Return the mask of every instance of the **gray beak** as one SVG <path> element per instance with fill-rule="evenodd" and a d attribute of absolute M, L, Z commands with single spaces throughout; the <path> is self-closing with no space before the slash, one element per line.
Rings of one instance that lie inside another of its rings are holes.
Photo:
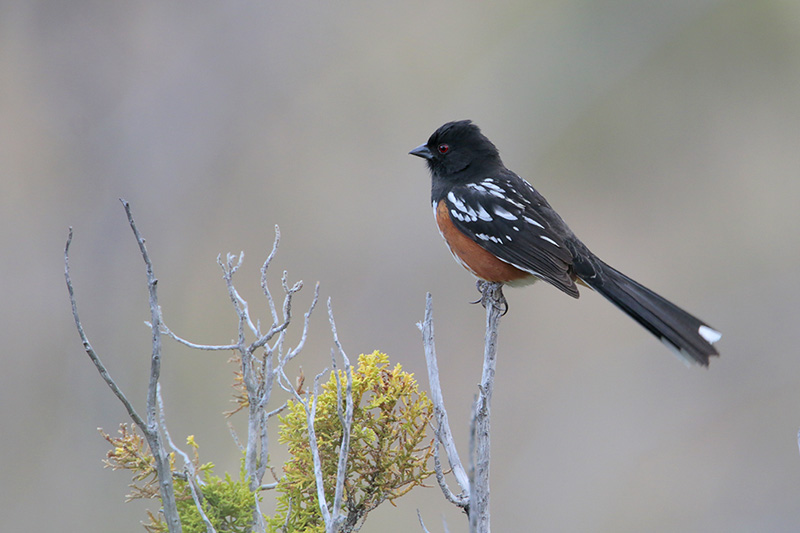
<path fill-rule="evenodd" d="M 429 160 L 433 158 L 433 155 L 425 143 L 413 149 L 408 154 L 413 155 Z"/>

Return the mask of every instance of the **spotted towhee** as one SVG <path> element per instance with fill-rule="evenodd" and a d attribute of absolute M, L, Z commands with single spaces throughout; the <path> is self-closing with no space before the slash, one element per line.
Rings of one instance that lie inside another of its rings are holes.
<path fill-rule="evenodd" d="M 710 356 L 719 355 L 713 344 L 721 338 L 721 334 L 697 318 L 603 262 L 580 241 L 540 193 L 526 181 L 505 167 L 494 144 L 469 120 L 446 123 L 433 133 L 426 143 L 412 150 L 410 154 L 426 159 L 432 176 L 432 203 L 436 222 L 453 255 L 464 267 L 481 280 L 512 285 L 524 285 L 542 279 L 574 298 L 580 296 L 576 282 L 596 290 L 652 333 L 687 362 L 708 366 Z"/>

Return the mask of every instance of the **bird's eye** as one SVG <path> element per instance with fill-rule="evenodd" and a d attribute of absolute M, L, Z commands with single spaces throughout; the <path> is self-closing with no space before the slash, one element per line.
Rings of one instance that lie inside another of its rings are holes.
<path fill-rule="evenodd" d="M 447 144 L 439 144 L 437 148 L 439 153 L 442 154 L 446 154 L 450 149 L 449 145 Z"/>

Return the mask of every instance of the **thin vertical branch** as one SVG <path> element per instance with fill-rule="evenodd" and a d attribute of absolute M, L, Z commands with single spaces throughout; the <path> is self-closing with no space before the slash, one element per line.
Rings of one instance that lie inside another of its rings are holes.
<path fill-rule="evenodd" d="M 171 437 L 167 427 L 163 401 L 161 394 L 160 382 L 157 386 L 157 396 L 160 426 L 169 445 L 175 453 L 181 456 L 184 463 L 184 473 L 193 501 L 198 512 L 206 527 L 206 533 L 217 533 L 213 525 L 203 509 L 203 496 L 198 485 L 203 482 L 198 478 L 194 464 L 185 452 L 175 445 Z"/>
<path fill-rule="evenodd" d="M 345 387 L 344 410 L 342 410 L 341 379 L 336 361 L 336 352 L 332 350 L 333 375 L 337 385 L 337 413 L 341 423 L 343 433 L 338 454 L 336 484 L 333 489 L 334 497 L 330 506 L 325 497 L 325 490 L 321 460 L 315 428 L 316 409 L 319 390 L 319 381 L 326 369 L 315 377 L 310 402 L 307 393 L 304 399 L 296 388 L 292 385 L 281 364 L 277 370 L 283 388 L 292 393 L 305 410 L 309 444 L 312 458 L 319 510 L 325 525 L 326 533 L 333 533 L 346 526 L 347 515 L 340 511 L 343 505 L 348 456 L 350 452 L 350 438 L 354 413 L 354 404 L 352 388 L 352 369 L 349 359 L 343 349 L 337 334 L 330 298 L 328 304 L 329 319 L 336 347 L 344 362 L 346 381 Z"/>
<path fill-rule="evenodd" d="M 438 440 L 444 448 L 453 472 L 462 494 L 456 497 L 461 503 L 456 505 L 466 508 L 467 498 L 470 492 L 470 484 L 468 476 L 460 459 L 450 427 L 440 384 L 438 365 L 436 357 L 433 318 L 432 296 L 429 292 L 426 297 L 426 306 L 424 322 L 417 324 L 422 333 L 432 402 L 434 406 L 434 413 L 437 422 L 436 435 Z M 448 488 L 444 495 L 448 496 L 453 493 Z"/>
<path fill-rule="evenodd" d="M 350 441 L 354 412 L 352 385 L 352 368 L 349 359 L 343 349 L 338 337 L 331 304 L 332 299 L 328 298 L 328 310 L 329 320 L 335 344 L 344 362 L 346 379 L 345 404 L 345 412 L 342 414 L 341 401 L 341 382 L 336 364 L 336 357 L 332 352 L 333 370 L 336 377 L 337 387 L 337 411 L 342 427 L 342 439 L 340 445 L 337 469 L 337 474 L 332 513 L 334 523 L 328 528 L 331 532 L 335 531 L 343 517 L 340 512 L 342 507 L 347 468 L 347 461 L 350 451 Z"/>
<path fill-rule="evenodd" d="M 419 509 L 417 509 L 417 514 L 420 525 L 423 531 L 423 533 L 430 533 L 428 529 L 427 529 L 425 525 Z"/>
<path fill-rule="evenodd" d="M 451 503 L 462 508 L 466 508 L 468 504 L 468 499 L 464 494 L 458 495 L 454 494 L 447 484 L 443 468 L 441 463 L 440 452 L 440 440 L 437 435 L 437 438 L 434 442 L 434 451 L 433 455 L 434 459 L 434 469 L 437 481 L 446 499 Z"/>
<path fill-rule="evenodd" d="M 471 480 L 470 505 L 470 530 L 474 532 L 490 532 L 490 457 L 491 401 L 495 376 L 497 345 L 497 337 L 500 318 L 505 308 L 505 300 L 502 293 L 502 283 L 484 283 L 481 287 L 483 303 L 486 309 L 486 325 L 484 359 L 482 375 L 478 398 L 475 406 L 473 426 L 474 451 L 472 456 L 473 476 Z"/>
<path fill-rule="evenodd" d="M 115 395 L 122 403 L 132 420 L 140 429 L 144 433 L 147 429 L 144 421 L 111 376 L 107 369 L 93 348 L 85 332 L 78 314 L 77 305 L 72 282 L 70 275 L 69 262 L 69 250 L 72 242 L 73 234 L 73 230 L 70 226 L 64 254 L 65 270 L 65 276 L 75 324 L 85 350 L 87 354 L 103 379 Z"/>
<path fill-rule="evenodd" d="M 275 225 L 275 236 L 272 249 L 261 268 L 261 285 L 263 293 L 267 298 L 272 318 L 273 318 L 273 323 L 278 323 L 279 319 L 273 298 L 267 284 L 267 271 L 271 263 L 277 252 L 280 242 L 280 230 L 278 225 Z"/>
<path fill-rule="evenodd" d="M 139 415 L 114 381 L 92 347 L 84 331 L 79 318 L 72 282 L 70 278 L 68 256 L 73 234 L 71 227 L 65 249 L 65 276 L 75 322 L 85 350 L 94 364 L 101 376 L 127 410 L 130 417 L 142 432 L 153 455 L 165 520 L 170 533 L 181 532 L 181 525 L 176 505 L 171 469 L 168 456 L 163 443 L 159 418 L 157 391 L 161 365 L 161 321 L 157 295 L 157 281 L 153 272 L 153 266 L 141 235 L 135 223 L 129 203 L 123 199 L 120 199 L 135 237 L 145 264 L 151 315 L 152 346 L 151 365 L 146 405 L 146 421 Z"/>
<path fill-rule="evenodd" d="M 314 426 L 320 377 L 328 370 L 326 369 L 316 376 L 314 380 L 312 398 L 310 408 L 308 406 L 308 401 L 305 402 L 307 418 L 307 424 L 309 436 L 308 438 L 311 450 L 317 491 L 318 503 L 326 527 L 326 531 L 332 531 L 329 526 L 332 524 L 331 515 L 325 496 L 323 475 L 317 440 Z"/>
<path fill-rule="evenodd" d="M 152 347 L 151 370 L 147 399 L 147 409 L 148 425 L 154 430 L 157 423 L 157 384 L 160 377 L 161 359 L 161 332 L 160 325 L 161 321 L 157 295 L 157 280 L 154 274 L 153 266 L 145 245 L 145 240 L 141 235 L 135 223 L 129 203 L 123 199 L 119 199 L 123 205 L 131 228 L 135 237 L 145 264 L 151 314 Z"/>
<path fill-rule="evenodd" d="M 432 401 L 437 422 L 437 439 L 444 447 L 454 475 L 462 491 L 461 495 L 454 495 L 446 483 L 439 458 L 438 443 L 434 449 L 434 465 L 438 483 L 447 500 L 465 510 L 468 514 L 471 533 L 486 533 L 490 532 L 489 493 L 490 437 L 490 408 L 496 364 L 497 334 L 500 318 L 507 307 L 502 292 L 502 284 L 481 282 L 478 286 L 482 294 L 481 301 L 486 309 L 486 326 L 483 367 L 478 397 L 473 406 L 470 428 L 470 470 L 468 475 L 459 458 L 444 406 L 435 351 L 431 294 L 427 294 L 425 318 L 418 326 L 422 333 Z"/>
<path fill-rule="evenodd" d="M 123 199 L 119 199 L 123 205 L 131 228 L 137 241 L 145 265 L 151 315 L 152 346 L 151 367 L 146 406 L 147 414 L 147 427 L 143 430 L 153 455 L 158 476 L 164 516 L 170 533 L 176 533 L 182 531 L 175 498 L 171 468 L 168 455 L 164 447 L 158 421 L 157 396 L 157 387 L 160 376 L 161 362 L 161 315 L 157 295 L 157 280 L 154 274 L 153 266 L 146 248 L 144 239 L 141 235 L 135 223 L 129 203 Z"/>

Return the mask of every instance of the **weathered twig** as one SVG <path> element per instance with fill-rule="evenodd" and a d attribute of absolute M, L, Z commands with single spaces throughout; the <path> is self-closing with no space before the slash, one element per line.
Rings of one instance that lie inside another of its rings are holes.
<path fill-rule="evenodd" d="M 197 477 L 197 473 L 194 464 L 185 452 L 176 445 L 172 439 L 167 427 L 163 401 L 161 394 L 160 382 L 157 386 L 157 396 L 160 424 L 161 428 L 168 443 L 174 452 L 181 456 L 184 464 L 184 475 L 188 484 L 193 501 L 206 527 L 207 533 L 216 533 L 216 530 L 202 507 L 203 497 L 198 485 L 204 484 L 202 480 Z"/>
<path fill-rule="evenodd" d="M 319 392 L 319 379 L 327 372 L 327 368 L 315 377 L 312 390 L 303 397 L 298 389 L 291 384 L 281 365 L 279 372 L 282 387 L 293 394 L 295 398 L 305 410 L 309 444 L 312 457 L 318 504 L 327 533 L 334 533 L 346 526 L 347 515 L 341 512 L 344 499 L 344 491 L 347 469 L 347 461 L 350 449 L 350 435 L 352 428 L 354 405 L 352 386 L 352 369 L 349 359 L 343 349 L 337 334 L 330 298 L 328 304 L 329 320 L 336 348 L 344 363 L 346 380 L 345 389 L 344 407 L 342 411 L 341 382 L 336 361 L 336 353 L 332 351 L 333 374 L 337 383 L 337 411 L 343 430 L 342 440 L 339 447 L 336 482 L 333 501 L 330 505 L 325 498 L 325 488 L 322 473 L 322 465 L 315 428 L 316 409 Z M 311 399 L 307 398 L 310 393 Z"/>
<path fill-rule="evenodd" d="M 113 379 L 105 366 L 93 348 L 85 333 L 78 313 L 76 300 L 70 275 L 69 262 L 69 251 L 73 236 L 73 230 L 71 226 L 65 248 L 64 260 L 65 262 L 65 276 L 72 309 L 73 317 L 85 351 L 100 374 L 102 378 L 124 406 L 133 422 L 144 432 L 146 428 L 146 424 L 122 391 Z"/>
<path fill-rule="evenodd" d="M 417 509 L 417 514 L 420 525 L 423 531 L 423 533 L 430 533 L 428 529 L 427 529 L 425 525 L 419 509 Z"/>
<path fill-rule="evenodd" d="M 145 434 L 152 453 L 155 459 L 155 464 L 159 479 L 160 491 L 164 514 L 170 533 L 182 530 L 176 504 L 170 463 L 168 455 L 163 444 L 158 418 L 157 397 L 157 387 L 160 376 L 161 362 L 161 348 L 160 311 L 157 295 L 157 284 L 152 263 L 146 248 L 144 239 L 141 235 L 135 223 L 129 203 L 121 198 L 128 219 L 129 225 L 138 243 L 141 255 L 145 264 L 151 315 L 152 349 L 150 378 L 148 387 L 147 404 L 147 430 Z"/>
<path fill-rule="evenodd" d="M 427 294 L 425 318 L 418 326 L 422 332 L 432 400 L 437 423 L 436 433 L 438 441 L 444 447 L 454 475 L 461 489 L 461 494 L 455 495 L 447 486 L 439 457 L 438 442 L 434 449 L 434 465 L 438 482 L 446 499 L 465 510 L 469 516 L 471 533 L 485 533 L 490 531 L 489 515 L 490 407 L 495 374 L 497 334 L 500 318 L 507 308 L 502 292 L 502 284 L 479 283 L 482 296 L 481 301 L 486 308 L 487 314 L 483 368 L 478 397 L 473 407 L 470 429 L 470 470 L 468 475 L 461 463 L 449 425 L 442 395 L 435 349 L 431 294 Z"/>
<path fill-rule="evenodd" d="M 434 442 L 434 469 L 437 481 L 446 499 L 451 503 L 462 508 L 467 508 L 468 500 L 463 493 L 459 495 L 454 494 L 447 484 L 441 461 L 439 448 L 440 446 L 440 441 L 437 435 L 437 438 Z"/>
<path fill-rule="evenodd" d="M 324 484 L 321 462 L 315 430 L 315 421 L 319 384 L 320 377 L 328 370 L 326 369 L 315 377 L 313 387 L 312 397 L 310 407 L 307 400 L 303 403 L 306 407 L 308 438 L 312 454 L 312 458 L 317 491 L 318 503 L 326 528 L 326 532 L 335 531 L 329 527 L 333 522 L 329 508 L 325 497 Z"/>
<path fill-rule="evenodd" d="M 277 252 L 278 247 L 280 243 L 280 230 L 278 225 L 275 225 L 275 237 L 272 249 L 261 268 L 261 285 L 263 293 L 267 298 L 270 310 L 274 323 L 278 323 L 279 319 L 273 298 L 267 284 L 267 272 L 270 265 Z"/>
<path fill-rule="evenodd" d="M 272 323 L 268 331 L 262 333 L 260 321 L 256 325 L 250 316 L 248 303 L 237 291 L 233 282 L 233 277 L 242 264 L 243 254 L 235 255 L 227 254 L 225 261 L 218 259 L 229 294 L 230 299 L 239 318 L 238 327 L 238 341 L 235 345 L 221 346 L 194 345 L 170 333 L 178 342 L 202 349 L 214 349 L 231 348 L 238 351 L 241 362 L 242 381 L 246 392 L 248 411 L 248 431 L 245 449 L 245 473 L 252 491 L 257 492 L 263 486 L 262 481 L 268 467 L 268 438 L 267 423 L 270 418 L 285 408 L 285 404 L 269 412 L 265 411 L 276 379 L 285 376 L 284 365 L 302 350 L 308 333 L 309 320 L 319 298 L 319 284 L 316 284 L 313 300 L 305 316 L 301 340 L 296 347 L 287 354 L 283 354 L 283 343 L 286 331 L 292 319 L 292 297 L 303 288 L 302 280 L 289 287 L 285 270 L 281 279 L 284 295 L 282 311 L 283 317 L 279 317 L 273 296 L 267 284 L 267 270 L 277 251 L 280 238 L 279 228 L 275 226 L 276 235 L 271 252 L 261 268 L 261 287 L 268 302 Z M 256 497 L 253 518 L 258 530 L 264 530 L 263 518 Z M 245 332 L 248 328 L 257 338 L 248 345 Z M 260 348 L 265 351 L 259 361 L 255 354 Z"/>
<path fill-rule="evenodd" d="M 486 309 L 486 325 L 484 359 L 482 375 L 479 393 L 474 412 L 473 435 L 475 446 L 471 460 L 473 476 L 471 480 L 470 503 L 470 530 L 477 532 L 486 532 L 490 530 L 489 514 L 490 492 L 490 423 L 491 411 L 490 406 L 493 389 L 496 364 L 497 338 L 500 316 L 508 309 L 502 291 L 502 283 L 483 283 L 480 287 L 482 294 L 482 301 Z"/>
<path fill-rule="evenodd" d="M 86 337 L 77 310 L 77 306 L 72 283 L 69 273 L 68 255 L 73 233 L 71 227 L 65 249 L 65 276 L 75 322 L 85 350 L 96 367 L 101 376 L 124 406 L 133 421 L 143 433 L 154 459 L 154 464 L 159 482 L 159 490 L 162 502 L 163 515 L 170 533 L 181 532 L 181 524 L 177 510 L 169 458 L 163 443 L 159 418 L 157 391 L 161 364 L 161 341 L 160 312 L 157 295 L 157 280 L 154 275 L 153 266 L 141 235 L 135 223 L 129 203 L 123 199 L 119 199 L 123 205 L 131 228 L 137 241 L 146 269 L 146 277 L 148 286 L 151 317 L 152 345 L 151 366 L 146 405 L 146 421 L 139 415 L 113 380 Z"/>
<path fill-rule="evenodd" d="M 337 410 L 343 432 L 339 452 L 337 468 L 337 475 L 332 514 L 334 523 L 327 527 L 330 533 L 338 530 L 339 525 L 345 518 L 341 513 L 347 469 L 347 461 L 350 451 L 350 439 L 354 413 L 352 386 L 352 369 L 349 359 L 343 349 L 338 337 L 331 304 L 332 299 L 328 298 L 328 312 L 330 325 L 336 347 L 344 362 L 346 378 L 345 403 L 345 410 L 343 414 L 341 404 L 341 382 L 336 364 L 336 356 L 332 351 L 333 370 L 337 384 Z"/>
<path fill-rule="evenodd" d="M 437 439 L 443 446 L 452 470 L 461 491 L 461 495 L 454 495 L 444 481 L 444 477 L 437 474 L 437 478 L 446 497 L 458 506 L 466 509 L 470 492 L 470 484 L 468 476 L 460 459 L 450 427 L 440 384 L 438 365 L 436 357 L 433 318 L 432 296 L 429 292 L 426 298 L 426 306 L 424 322 L 417 324 L 422 333 L 432 402 L 434 406 L 434 413 L 437 423 L 436 433 Z"/>

